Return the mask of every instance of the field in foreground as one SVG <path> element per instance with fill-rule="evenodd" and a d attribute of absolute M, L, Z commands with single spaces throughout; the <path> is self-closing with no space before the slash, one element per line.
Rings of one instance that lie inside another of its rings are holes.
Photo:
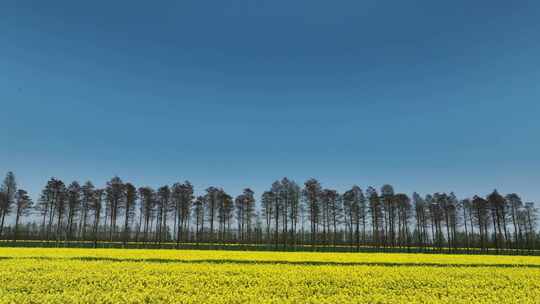
<path fill-rule="evenodd" d="M 226 251 L 203 251 L 87 249 L 1 248 L 0 253 L 0 303 L 244 303 L 304 303 L 482 303 L 540 303 L 540 257 L 506 256 L 429 255 L 425 254 L 250 252 Z"/>

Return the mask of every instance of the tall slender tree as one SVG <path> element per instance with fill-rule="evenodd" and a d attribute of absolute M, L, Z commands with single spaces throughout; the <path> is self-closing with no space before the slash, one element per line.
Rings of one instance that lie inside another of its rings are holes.
<path fill-rule="evenodd" d="M 138 196 L 137 190 L 135 186 L 130 183 L 126 183 L 124 187 L 125 191 L 124 192 L 125 196 L 124 200 L 125 204 L 124 225 L 124 230 L 123 228 L 124 233 L 123 242 L 124 246 L 126 246 L 130 236 L 130 223 L 135 215 L 136 203 Z"/>
<path fill-rule="evenodd" d="M 177 233 L 176 238 L 177 244 L 177 248 L 183 239 L 185 235 L 189 228 L 188 222 L 190 217 L 193 203 L 194 195 L 194 190 L 192 185 L 189 181 L 185 181 L 183 184 L 177 183 L 172 186 L 171 197 L 172 203 L 175 208 L 177 227 L 175 228 Z"/>
<path fill-rule="evenodd" d="M 55 236 L 57 244 L 61 240 L 62 234 L 66 235 L 63 222 L 66 211 L 67 199 L 68 195 L 67 193 L 67 189 L 64 183 L 60 180 L 56 180 L 53 186 L 53 190 L 55 193 L 55 204 L 53 214 L 56 213 L 56 231 Z"/>
<path fill-rule="evenodd" d="M 215 187 L 210 187 L 206 189 L 205 201 L 206 203 L 207 212 L 206 212 L 208 220 L 210 227 L 209 235 L 209 239 L 212 243 L 214 240 L 214 227 L 215 221 L 217 214 L 218 205 L 221 198 L 220 197 L 222 191 Z"/>
<path fill-rule="evenodd" d="M 207 204 L 206 199 L 204 196 L 199 196 L 195 199 L 194 204 L 194 215 L 196 224 L 195 237 L 197 244 L 204 238 L 204 226 L 206 214 L 205 216 L 205 210 L 207 209 L 206 204 Z"/>
<path fill-rule="evenodd" d="M 150 221 L 154 214 L 156 202 L 155 197 L 155 192 L 152 188 L 148 187 L 142 187 L 138 189 L 140 202 L 140 211 L 144 220 L 143 238 L 143 242 L 147 243 L 150 230 Z"/>
<path fill-rule="evenodd" d="M 92 191 L 93 195 L 92 194 L 92 199 L 90 202 L 90 207 L 89 209 L 93 212 L 94 218 L 93 229 L 94 247 L 97 247 L 99 229 L 100 219 L 102 208 L 103 202 L 103 198 L 105 194 L 105 190 L 103 189 L 97 189 Z"/>
<path fill-rule="evenodd" d="M 239 240 L 242 241 L 250 241 L 251 230 L 255 211 L 255 205 L 254 192 L 250 189 L 246 187 L 241 195 L 237 196 L 235 200 L 236 218 L 238 226 Z"/>
<path fill-rule="evenodd" d="M 381 228 L 383 224 L 383 216 L 381 200 L 375 188 L 373 187 L 367 187 L 366 193 L 368 198 L 369 206 L 369 210 L 371 217 L 372 234 L 373 242 L 376 246 L 381 246 Z"/>
<path fill-rule="evenodd" d="M 222 230 L 221 241 L 227 241 L 231 236 L 231 221 L 234 216 L 234 204 L 232 196 L 224 192 L 222 195 L 219 212 L 220 222 L 222 223 L 221 232 Z"/>
<path fill-rule="evenodd" d="M 427 206 L 425 201 L 418 193 L 414 192 L 412 196 L 412 201 L 414 208 L 415 219 L 416 225 L 416 231 L 417 241 L 419 246 L 424 247 L 427 245 L 428 239 L 427 231 L 428 229 L 428 221 Z"/>
<path fill-rule="evenodd" d="M 508 203 L 510 211 L 510 217 L 512 224 L 514 232 L 514 244 L 515 244 L 514 248 L 519 248 L 519 244 L 521 241 L 521 231 L 518 224 L 518 214 L 519 210 L 523 208 L 523 203 L 519 195 L 514 193 L 506 195 L 506 200 Z"/>
<path fill-rule="evenodd" d="M 495 245 L 497 250 L 503 246 L 505 242 L 505 236 L 502 231 L 501 226 L 503 222 L 502 218 L 507 213 L 505 212 L 506 206 L 506 201 L 503 196 L 499 194 L 495 189 L 492 193 L 487 196 L 487 199 L 491 213 L 491 217 L 493 225 L 493 229 L 495 241 Z"/>
<path fill-rule="evenodd" d="M 74 230 L 75 223 L 75 219 L 78 215 L 80 211 L 81 205 L 81 198 L 82 192 L 81 187 L 78 182 L 74 181 L 68 186 L 67 191 L 67 227 L 66 238 L 68 241 L 72 239 Z"/>
<path fill-rule="evenodd" d="M 28 194 L 25 190 L 19 189 L 15 196 L 16 208 L 16 212 L 15 227 L 13 237 L 14 241 L 16 241 L 18 236 L 20 219 L 25 216 L 29 215 L 33 203 Z"/>
<path fill-rule="evenodd" d="M 167 221 L 168 217 L 168 213 L 171 209 L 171 202 L 170 198 L 171 192 L 169 186 L 163 186 L 158 189 L 157 194 L 158 198 L 157 203 L 156 225 L 157 233 L 157 242 L 161 243 L 164 237 L 167 238 L 168 233 L 167 228 L 168 228 Z"/>
<path fill-rule="evenodd" d="M 474 212 L 473 211 L 475 222 L 478 228 L 480 239 L 480 247 L 483 251 L 488 247 L 486 246 L 487 240 L 489 220 L 489 202 L 479 196 L 475 196 L 472 201 Z"/>
<path fill-rule="evenodd" d="M 5 220 L 6 216 L 11 212 L 13 204 L 14 204 L 17 190 L 17 186 L 15 176 L 11 171 L 7 173 L 5 178 L 0 188 L 0 192 L 2 193 L 0 200 L 0 238 L 2 237 Z"/>
<path fill-rule="evenodd" d="M 262 207 L 261 205 L 263 215 L 265 219 L 266 235 L 267 244 L 268 243 L 270 243 L 272 238 L 271 235 L 271 225 L 274 212 L 274 208 L 275 198 L 274 192 L 270 191 L 265 191 L 262 196 L 261 201 Z"/>
<path fill-rule="evenodd" d="M 94 198 L 94 192 L 95 188 L 93 184 L 88 180 L 81 188 L 81 214 L 79 224 L 79 236 L 81 240 L 86 240 L 86 232 L 88 217 L 90 211 L 90 207 Z"/>
<path fill-rule="evenodd" d="M 118 216 L 120 210 L 125 207 L 124 205 L 125 193 L 124 195 L 125 187 L 122 181 L 118 176 L 115 176 L 107 183 L 105 191 L 106 193 L 106 198 L 108 214 L 110 218 L 110 222 L 109 237 L 112 242 L 114 238 L 117 231 L 117 224 L 116 224 Z"/>
<path fill-rule="evenodd" d="M 394 198 L 397 210 L 397 218 L 398 222 L 397 225 L 398 229 L 397 240 L 397 246 L 410 246 L 409 224 L 412 212 L 412 206 L 410 198 L 406 194 L 402 193 L 397 193 Z"/>
<path fill-rule="evenodd" d="M 307 208 L 309 215 L 310 226 L 311 232 L 311 244 L 313 245 L 317 240 L 317 236 L 321 209 L 320 205 L 322 188 L 320 184 L 317 180 L 312 178 L 305 182 L 304 186 L 303 194 L 305 198 L 305 202 L 307 203 Z"/>
<path fill-rule="evenodd" d="M 384 235 L 385 245 L 395 245 L 395 226 L 396 212 L 394 194 L 394 190 L 392 186 L 388 184 L 386 184 L 381 187 L 381 198 L 384 214 Z"/>

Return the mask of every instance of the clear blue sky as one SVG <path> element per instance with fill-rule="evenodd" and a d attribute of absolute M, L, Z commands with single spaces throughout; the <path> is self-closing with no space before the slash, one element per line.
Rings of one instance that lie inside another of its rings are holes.
<path fill-rule="evenodd" d="M 503 192 L 518 192 L 527 200 L 540 202 L 540 1 L 525 1 L 217 1 L 39 1 L 9 0 L 0 2 L 0 174 L 13 169 L 21 186 L 31 191 L 34 198 L 51 175 L 67 181 L 92 179 L 99 186 L 114 174 L 139 185 L 157 186 L 190 179 L 200 191 L 210 185 L 222 186 L 234 196 L 249 185 L 259 194 L 274 180 L 286 176 L 303 183 L 308 177 L 318 177 L 325 186 L 344 190 L 356 183 L 363 187 L 392 183 L 398 192 L 455 191 L 460 198 L 475 193 L 485 194 L 497 187 Z"/>

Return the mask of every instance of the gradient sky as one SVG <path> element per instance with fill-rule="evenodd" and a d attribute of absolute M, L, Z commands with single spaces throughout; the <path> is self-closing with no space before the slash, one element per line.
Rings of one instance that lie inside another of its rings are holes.
<path fill-rule="evenodd" d="M 51 175 L 67 181 L 90 179 L 100 186 L 115 174 L 138 185 L 158 186 L 188 179 L 201 191 L 209 185 L 221 186 L 235 196 L 248 185 L 260 195 L 276 179 L 287 176 L 302 184 L 309 177 L 317 177 L 324 185 L 342 191 L 356 183 L 363 188 L 391 183 L 399 193 L 453 191 L 460 197 L 493 191 L 518 192 L 528 201 L 540 201 L 540 1 L 532 1 L 242 1 L 38 1 L 8 0 L 0 2 L 0 174 L 13 170 L 21 187 L 28 189 L 35 197 Z"/>

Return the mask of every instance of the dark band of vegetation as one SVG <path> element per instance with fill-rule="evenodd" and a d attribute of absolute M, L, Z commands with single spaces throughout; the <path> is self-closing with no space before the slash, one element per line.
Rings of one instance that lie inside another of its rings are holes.
<path fill-rule="evenodd" d="M 144 187 L 137 188 L 130 183 L 125 183 L 118 177 L 112 178 L 102 190 L 88 181 L 81 186 L 77 181 L 66 186 L 60 179 L 51 178 L 42 191 L 38 201 L 34 203 L 25 190 L 17 189 L 14 174 L 9 171 L 0 189 L 0 238 L 12 242 L 23 240 L 25 245 L 75 244 L 102 247 L 119 245 L 130 248 L 195 248 L 207 246 L 236 249 L 240 248 L 292 250 L 310 248 L 321 250 L 352 251 L 393 250 L 483 253 L 508 253 L 535 254 L 539 236 L 536 230 L 537 211 L 532 203 L 524 203 L 517 194 L 500 195 L 496 190 L 485 197 L 477 196 L 460 200 L 452 193 L 436 193 L 427 195 L 395 193 L 391 185 L 383 185 L 379 191 L 369 186 L 365 191 L 356 186 L 341 194 L 331 189 L 324 189 L 316 179 L 309 179 L 302 187 L 287 178 L 275 182 L 257 200 L 253 191 L 246 189 L 234 199 L 221 188 L 209 187 L 201 197 L 194 194 L 193 186 L 188 181 L 158 188 Z"/>

